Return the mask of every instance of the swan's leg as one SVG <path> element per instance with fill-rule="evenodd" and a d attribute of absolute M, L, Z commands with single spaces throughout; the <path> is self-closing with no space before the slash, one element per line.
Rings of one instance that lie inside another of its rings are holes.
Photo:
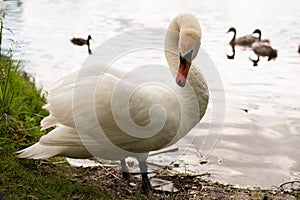
<path fill-rule="evenodd" d="M 148 177 L 147 170 L 147 165 L 146 161 L 139 161 L 139 165 L 142 176 L 142 190 L 147 193 L 149 193 L 151 191 L 152 187 L 150 181 Z"/>
<path fill-rule="evenodd" d="M 119 161 L 121 161 L 121 166 L 123 179 L 128 180 L 130 180 L 130 173 L 128 172 L 129 170 L 125 160 L 125 158 Z"/>

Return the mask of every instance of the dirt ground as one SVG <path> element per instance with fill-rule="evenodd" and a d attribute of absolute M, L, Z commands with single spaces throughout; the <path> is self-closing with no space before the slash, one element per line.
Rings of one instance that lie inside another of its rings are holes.
<path fill-rule="evenodd" d="M 72 176 L 72 181 L 79 182 L 82 184 L 95 184 L 102 190 L 105 195 L 114 199 L 178 199 L 180 200 L 193 199 L 261 199 L 265 200 L 272 199 L 276 200 L 280 199 L 284 200 L 295 199 L 300 199 L 300 188 L 293 188 L 291 184 L 296 184 L 299 186 L 298 182 L 294 182 L 283 184 L 272 190 L 254 190 L 239 188 L 230 185 L 226 185 L 215 182 L 209 181 L 209 174 L 191 175 L 181 174 L 175 173 L 168 169 L 165 169 L 151 175 L 151 179 L 166 180 L 171 181 L 178 190 L 177 192 L 166 192 L 153 190 L 150 195 L 145 194 L 140 190 L 141 180 L 138 175 L 132 176 L 131 180 L 127 181 L 122 178 L 122 174 L 119 169 L 109 167 L 97 166 L 99 167 L 85 168 L 80 168 L 79 173 Z M 78 199 L 74 195 L 73 200 Z"/>

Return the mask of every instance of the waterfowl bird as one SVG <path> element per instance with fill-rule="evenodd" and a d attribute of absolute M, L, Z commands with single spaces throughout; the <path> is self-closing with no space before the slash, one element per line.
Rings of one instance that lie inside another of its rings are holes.
<path fill-rule="evenodd" d="M 92 38 L 89 34 L 87 39 L 79 38 L 75 38 L 73 37 L 70 41 L 75 45 L 81 46 L 86 45 L 88 46 L 88 50 L 89 54 L 92 54 L 92 52 L 90 48 L 90 41 Z"/>
<path fill-rule="evenodd" d="M 268 57 L 268 61 L 273 60 L 271 59 L 276 59 L 277 55 L 277 50 L 271 47 L 271 46 L 268 40 L 263 40 L 265 41 L 258 41 L 254 43 L 253 43 L 251 47 L 255 54 L 258 56 Z"/>
<path fill-rule="evenodd" d="M 232 32 L 234 33 L 233 37 L 230 42 L 229 44 L 232 46 L 239 45 L 237 46 L 251 47 L 252 44 L 259 38 L 261 38 L 261 31 L 258 29 L 257 29 L 251 34 L 258 33 L 259 35 L 259 37 L 256 37 L 252 35 L 248 35 L 237 38 L 236 37 L 236 29 L 233 27 L 231 27 L 227 32 L 227 33 Z"/>
<path fill-rule="evenodd" d="M 300 53 L 300 44 L 298 48 L 298 53 Z"/>
<path fill-rule="evenodd" d="M 74 36 L 71 40 L 72 43 L 79 46 L 88 45 L 91 43 L 89 42 L 92 38 L 89 34 L 87 39 L 79 38 L 75 38 Z"/>
<path fill-rule="evenodd" d="M 147 192 L 152 188 L 147 173 L 147 166 L 146 162 L 149 152 L 169 146 L 175 143 L 189 132 L 202 118 L 205 114 L 209 98 L 209 91 L 202 73 L 191 63 L 197 55 L 200 47 L 201 31 L 198 21 L 192 14 L 180 14 L 171 21 L 165 37 L 165 56 L 170 70 L 176 71 L 176 76 L 170 76 L 173 91 L 157 83 L 142 85 L 136 83 L 137 78 L 143 80 L 149 76 L 159 77 L 162 73 L 158 71 L 152 73 L 134 74 L 134 77 L 123 80 L 122 66 L 113 66 L 108 70 L 106 66 L 98 65 L 85 67 L 85 73 L 74 73 L 63 78 L 55 84 L 53 89 L 49 93 L 46 107 L 51 114 L 41 121 L 42 129 L 56 127 L 41 138 L 38 142 L 27 148 L 17 152 L 19 158 L 46 159 L 57 155 L 75 158 L 89 158 L 95 155 L 103 159 L 120 160 L 122 169 L 126 171 L 126 164 L 125 159 L 130 156 L 136 158 L 139 162 L 139 166 L 142 173 L 142 189 Z M 116 93 L 115 88 L 120 88 L 120 98 L 114 98 Z M 92 89 L 91 95 L 88 89 L 93 83 L 97 89 Z M 126 95 L 130 97 L 127 103 L 123 103 Z M 128 112 L 132 120 L 128 120 L 128 116 L 121 117 Z M 157 109 L 152 105 L 159 105 L 164 109 Z M 99 76 L 94 72 L 103 70 Z M 133 121 L 136 126 L 130 126 Z"/>

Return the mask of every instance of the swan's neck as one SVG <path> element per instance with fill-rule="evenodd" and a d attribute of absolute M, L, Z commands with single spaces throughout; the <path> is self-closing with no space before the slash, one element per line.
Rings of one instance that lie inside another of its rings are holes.
<path fill-rule="evenodd" d="M 259 33 L 258 40 L 261 41 L 261 33 Z"/>
<path fill-rule="evenodd" d="M 180 35 L 186 32 L 193 32 L 200 38 L 192 38 L 195 42 L 195 47 L 193 52 L 192 61 L 198 53 L 200 46 L 200 41 L 201 31 L 200 26 L 196 18 L 189 15 L 180 15 L 174 19 L 169 26 L 166 36 L 165 43 L 165 54 L 168 64 L 172 71 L 177 72 L 180 63 L 178 54 L 180 46 L 179 47 L 180 41 Z M 204 114 L 206 109 L 208 98 L 208 89 L 204 79 L 200 72 L 196 67 L 192 65 L 189 71 L 187 79 L 189 83 L 193 89 L 197 97 L 200 113 L 201 119 Z M 205 102 L 202 101 L 207 101 Z"/>
<path fill-rule="evenodd" d="M 230 43 L 232 46 L 235 45 L 236 33 L 235 29 L 233 32 L 234 34 L 233 33 L 233 37 L 230 42 Z"/>
<path fill-rule="evenodd" d="M 176 71 L 178 70 L 179 62 L 179 49 L 183 54 L 188 53 L 184 51 L 189 49 L 186 48 L 188 45 L 183 42 L 183 40 L 187 43 L 193 44 L 194 46 L 192 56 L 192 61 L 198 53 L 200 46 L 201 31 L 200 26 L 196 18 L 191 15 L 187 14 L 183 14 L 176 17 L 170 24 L 167 31 L 165 41 L 165 55 L 168 63 L 171 68 Z"/>

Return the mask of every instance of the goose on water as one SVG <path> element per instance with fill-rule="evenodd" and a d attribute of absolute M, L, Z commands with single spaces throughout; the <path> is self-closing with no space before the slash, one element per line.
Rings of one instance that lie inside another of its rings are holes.
<path fill-rule="evenodd" d="M 254 53 L 259 57 L 259 56 L 268 57 L 268 61 L 269 61 L 276 58 L 277 56 L 277 49 L 275 49 L 271 46 L 270 41 L 269 39 L 263 39 L 262 41 L 260 36 L 259 39 L 252 44 L 251 47 Z M 259 59 L 260 58 L 256 59 L 259 60 Z M 261 37 L 261 34 L 260 35 Z"/>
<path fill-rule="evenodd" d="M 251 47 L 251 46 L 257 39 L 261 37 L 261 31 L 258 29 L 255 30 L 252 34 L 256 33 L 259 34 L 259 37 L 256 37 L 252 35 L 247 35 L 240 37 L 236 38 L 236 29 L 233 27 L 231 27 L 227 32 L 227 33 L 232 32 L 234 33 L 233 37 L 230 42 L 229 44 L 232 46 L 236 46 L 234 45 L 246 47 Z"/>
<path fill-rule="evenodd" d="M 269 44 L 271 43 L 265 42 L 257 42 L 253 43 L 251 47 L 255 54 L 258 56 L 268 57 L 268 61 L 273 60 L 271 59 L 276 59 L 277 55 L 277 49 L 275 49 Z"/>

